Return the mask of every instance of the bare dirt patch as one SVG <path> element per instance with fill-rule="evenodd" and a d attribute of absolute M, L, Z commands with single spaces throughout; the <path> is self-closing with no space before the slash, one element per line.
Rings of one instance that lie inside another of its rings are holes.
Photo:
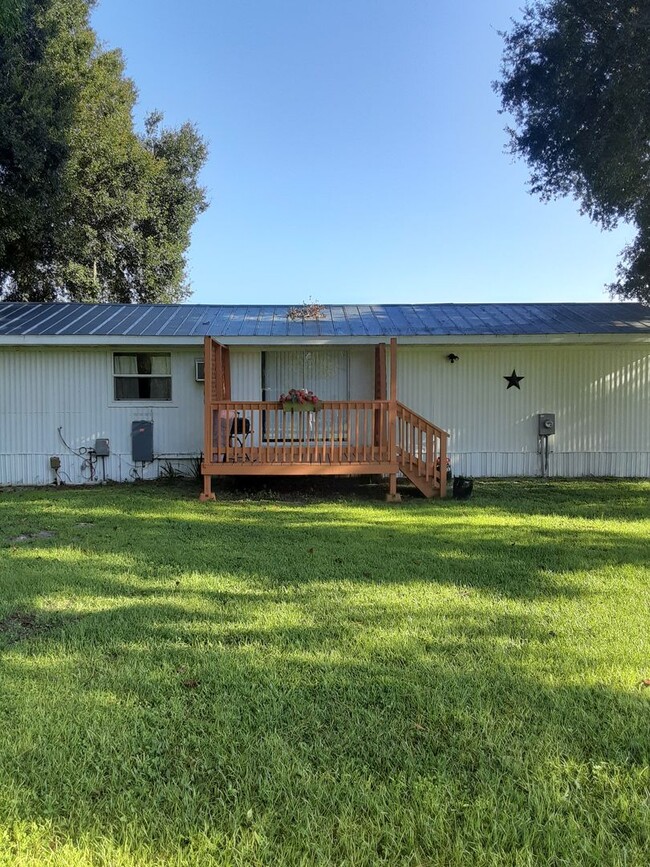
<path fill-rule="evenodd" d="M 57 625 L 53 620 L 45 620 L 30 612 L 19 612 L 13 612 L 0 620 L 0 638 L 4 638 L 4 643 L 12 644 L 42 634 Z"/>
<path fill-rule="evenodd" d="M 12 544 L 21 543 L 42 539 L 47 539 L 54 538 L 56 534 L 52 531 L 46 530 L 42 530 L 34 533 L 24 533 L 14 537 L 10 540 Z"/>

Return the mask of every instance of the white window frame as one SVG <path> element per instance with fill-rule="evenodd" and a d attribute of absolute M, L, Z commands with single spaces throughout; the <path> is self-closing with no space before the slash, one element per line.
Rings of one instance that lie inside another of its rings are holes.
<path fill-rule="evenodd" d="M 152 405 L 173 406 L 173 374 L 172 353 L 169 351 L 153 349 L 125 349 L 112 350 L 110 359 L 111 367 L 111 403 L 116 406 L 137 405 Z M 146 398 L 135 397 L 121 398 L 116 398 L 116 382 L 117 378 L 146 379 L 157 379 L 164 378 L 170 381 L 169 398 L 154 397 Z M 129 374 L 116 372 L 115 368 L 116 364 L 115 360 L 117 356 L 139 356 L 137 355 L 165 356 L 169 358 L 169 374 L 145 374 L 139 373 Z"/>

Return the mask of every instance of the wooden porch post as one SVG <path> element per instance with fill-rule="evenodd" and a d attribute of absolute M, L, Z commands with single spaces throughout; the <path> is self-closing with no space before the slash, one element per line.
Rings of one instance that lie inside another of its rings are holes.
<path fill-rule="evenodd" d="M 446 433 L 440 437 L 440 497 L 445 499 L 447 490 L 447 444 L 448 436 Z"/>
<path fill-rule="evenodd" d="M 223 386 L 223 399 L 229 401 L 231 400 L 231 382 L 230 359 L 229 346 L 222 346 L 222 356 L 221 360 L 222 364 Z"/>
<path fill-rule="evenodd" d="M 389 474 L 389 492 L 386 497 L 387 502 L 401 502 L 401 495 L 397 493 L 397 447 L 396 436 L 397 414 L 397 338 L 391 338 L 390 343 L 390 388 L 389 411 L 389 463 L 394 470 Z"/>
<path fill-rule="evenodd" d="M 204 459 L 204 463 L 211 463 L 213 458 L 212 429 L 212 409 L 214 372 L 213 367 L 214 361 L 213 357 L 214 353 L 212 337 L 206 336 L 204 340 Z M 212 501 L 216 500 L 216 496 L 212 491 L 212 475 L 206 474 L 202 466 L 204 488 L 199 497 L 201 502 Z"/>
<path fill-rule="evenodd" d="M 386 361 L 385 344 L 381 343 L 375 346 L 374 393 L 374 399 L 383 401 L 387 400 Z M 374 445 L 378 450 L 382 450 L 383 444 L 381 441 L 381 429 L 380 418 L 383 410 L 377 409 L 374 415 Z"/>

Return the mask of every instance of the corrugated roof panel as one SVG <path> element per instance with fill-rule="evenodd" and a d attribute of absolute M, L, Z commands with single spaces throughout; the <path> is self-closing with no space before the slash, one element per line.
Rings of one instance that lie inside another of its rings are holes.
<path fill-rule="evenodd" d="M 536 314 L 534 306 L 526 304 L 522 304 L 512 311 L 512 317 L 515 321 L 517 327 L 518 322 L 519 331 L 514 333 L 531 333 L 536 334 L 549 332 L 549 327 L 546 315 L 538 311 Z M 497 333 L 502 334 L 506 333 L 503 327 L 503 318 L 501 314 L 499 317 L 499 324 Z"/>
<path fill-rule="evenodd" d="M 528 331 L 534 333 L 543 333 L 554 332 L 554 328 L 552 323 L 549 319 L 548 312 L 538 306 L 528 304 L 523 306 L 517 311 L 522 325 Z"/>
<path fill-rule="evenodd" d="M 494 333 L 493 327 L 488 327 L 481 317 L 477 313 L 474 305 L 468 305 L 467 307 L 463 307 L 454 311 L 458 316 L 458 321 L 459 333 L 473 332 L 477 334 Z"/>
<path fill-rule="evenodd" d="M 323 336 L 333 336 L 335 333 L 332 311 L 328 306 L 323 312 L 323 315 L 319 321 L 319 333 Z"/>
<path fill-rule="evenodd" d="M 260 332 L 264 333 L 266 320 L 268 319 L 268 315 L 265 311 L 264 307 L 256 307 L 256 315 L 253 333 L 254 336 L 260 336 Z"/>
<path fill-rule="evenodd" d="M 11 334 L 20 334 L 24 325 L 30 316 L 33 316 L 39 305 L 34 305 L 15 303 L 11 303 L 11 313 L 6 312 L 0 320 L 0 329 L 2 329 L 2 333 Z M 4 308 L 4 304 L 0 306 Z"/>
<path fill-rule="evenodd" d="M 531 323 L 531 317 L 529 309 L 529 305 L 522 304 L 520 305 L 499 305 L 499 310 L 495 310 L 495 334 L 519 334 L 530 333 Z M 533 333 L 538 334 L 541 323 L 533 321 Z M 504 308 L 507 308 L 507 324 L 504 314 Z"/>
<path fill-rule="evenodd" d="M 146 336 L 165 336 L 171 334 L 170 321 L 174 311 L 168 309 L 157 307 L 151 307 L 141 320 L 132 322 L 127 333 L 130 334 L 136 331 Z"/>
<path fill-rule="evenodd" d="M 123 305 L 112 304 L 108 305 L 104 305 L 100 316 L 94 320 L 93 327 L 90 333 L 96 336 L 106 336 L 110 334 L 115 322 L 120 322 L 124 316 L 128 313 L 128 307 L 131 305 Z"/>
<path fill-rule="evenodd" d="M 133 311 L 128 310 L 124 311 L 120 311 L 119 315 L 114 317 L 106 334 L 128 335 L 132 326 L 137 326 L 135 333 L 145 335 L 147 323 L 155 316 L 158 311 L 149 305 L 134 305 Z"/>
<path fill-rule="evenodd" d="M 363 316 L 361 312 L 363 308 L 355 304 L 345 304 L 345 314 L 348 321 L 349 333 L 352 334 L 357 334 L 367 338 L 368 335 L 368 329 L 364 326 Z"/>
<path fill-rule="evenodd" d="M 504 333 L 512 332 L 516 325 L 517 320 L 511 316 L 508 309 L 509 305 L 498 305 L 498 310 L 492 310 L 492 305 L 483 305 L 486 310 L 486 314 L 490 320 L 492 330 L 494 334 L 499 334 Z"/>
<path fill-rule="evenodd" d="M 75 333 L 85 333 L 89 323 L 102 315 L 104 305 L 94 305 L 80 304 L 74 304 L 74 310 L 73 317 L 69 325 L 64 322 L 64 318 L 57 319 L 57 334 L 66 334 L 72 331 Z"/>
<path fill-rule="evenodd" d="M 436 305 L 435 315 L 428 317 L 427 326 L 427 334 L 434 335 L 449 333 L 454 333 L 455 326 L 447 315 L 445 309 L 447 305 Z M 421 327 L 421 317 L 414 315 L 408 307 L 404 310 L 404 314 L 408 320 L 412 322 L 412 327 Z"/>
<path fill-rule="evenodd" d="M 186 323 L 190 315 L 191 307 L 184 305 L 174 305 L 170 312 L 165 324 L 164 333 L 165 336 L 175 336 L 179 330 L 182 335 L 186 333 L 182 326 Z"/>
<path fill-rule="evenodd" d="M 337 336 L 347 336 L 350 332 L 350 328 L 347 316 L 346 315 L 346 309 L 344 305 L 332 305 L 330 309 L 334 334 Z"/>
<path fill-rule="evenodd" d="M 402 307 L 397 305 L 382 308 L 387 312 L 388 320 L 385 327 L 385 331 L 390 332 L 390 336 L 401 336 L 410 334 L 410 327 L 407 319 L 404 314 Z M 379 306 L 375 306 L 375 315 L 380 318 Z"/>
<path fill-rule="evenodd" d="M 174 337 L 210 335 L 227 342 L 229 337 L 293 337 L 297 340 L 306 337 L 330 336 L 373 337 L 447 335 L 517 335 L 627 333 L 650 334 L 650 308 L 633 303 L 561 304 L 504 304 L 324 305 L 322 318 L 316 320 L 288 319 L 289 307 L 281 305 L 143 305 L 0 302 L 0 335 L 121 336 Z"/>
<path fill-rule="evenodd" d="M 55 311 L 52 307 L 49 311 L 47 305 L 41 304 L 35 304 L 32 308 L 27 310 L 27 316 L 21 321 L 20 326 L 14 333 L 24 334 L 29 333 L 32 328 L 40 326 L 55 315 Z"/>
<path fill-rule="evenodd" d="M 259 306 L 247 306 L 244 315 L 240 324 L 240 332 L 246 335 L 254 336 L 259 318 Z"/>
<path fill-rule="evenodd" d="M 68 331 L 60 331 L 61 334 L 89 334 L 96 323 L 100 322 L 105 314 L 107 305 L 93 305 L 75 305 L 78 311 L 70 330 Z"/>
<path fill-rule="evenodd" d="M 236 336 L 240 335 L 242 321 L 245 314 L 246 307 L 230 307 L 230 316 L 222 323 L 222 329 L 219 333 L 220 337 Z"/>
<path fill-rule="evenodd" d="M 590 329 L 598 332 L 602 331 L 605 324 L 603 318 L 612 312 L 605 309 L 610 305 L 604 305 L 600 304 L 594 305 L 595 309 L 579 307 L 576 305 L 564 305 L 569 309 L 571 314 L 577 322 L 583 322 L 586 334 Z"/>
<path fill-rule="evenodd" d="M 267 310 L 261 307 L 262 312 L 258 319 L 256 327 L 256 335 L 262 337 L 270 336 L 273 331 L 275 315 L 275 308 L 271 308 Z"/>
<path fill-rule="evenodd" d="M 289 327 L 290 321 L 288 318 L 289 307 L 276 306 L 272 309 L 273 321 L 271 331 L 271 336 L 276 337 L 281 337 L 289 335 Z"/>
<path fill-rule="evenodd" d="M 379 336 L 382 336 L 388 333 L 392 333 L 396 336 L 401 328 L 395 320 L 394 309 L 380 305 L 372 305 L 370 309 L 372 317 L 372 323 L 369 324 L 371 328 L 374 323 L 373 333 Z"/>
<path fill-rule="evenodd" d="M 29 310 L 17 302 L 5 302 L 0 305 L 0 333 L 5 334 L 20 333 L 21 324 L 29 314 Z"/>
<path fill-rule="evenodd" d="M 55 310 L 48 310 L 46 305 L 42 306 L 38 316 L 32 323 L 30 329 L 36 330 L 36 333 L 55 334 L 68 331 L 74 324 L 83 311 L 79 311 L 79 305 L 74 304 L 67 307 L 59 304 Z"/>
<path fill-rule="evenodd" d="M 180 335 L 185 334 L 201 336 L 221 334 L 223 323 L 229 320 L 230 316 L 230 307 L 209 307 L 205 306 L 193 311 L 192 315 L 184 320 L 182 324 L 182 331 L 180 326 L 176 329 L 175 334 Z"/>

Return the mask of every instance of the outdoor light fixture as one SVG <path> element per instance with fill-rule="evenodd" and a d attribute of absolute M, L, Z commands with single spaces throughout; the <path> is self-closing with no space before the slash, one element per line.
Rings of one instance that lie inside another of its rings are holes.
<path fill-rule="evenodd" d="M 449 353 L 446 357 L 447 357 L 448 361 L 452 364 L 459 360 L 459 356 L 453 353 Z"/>

